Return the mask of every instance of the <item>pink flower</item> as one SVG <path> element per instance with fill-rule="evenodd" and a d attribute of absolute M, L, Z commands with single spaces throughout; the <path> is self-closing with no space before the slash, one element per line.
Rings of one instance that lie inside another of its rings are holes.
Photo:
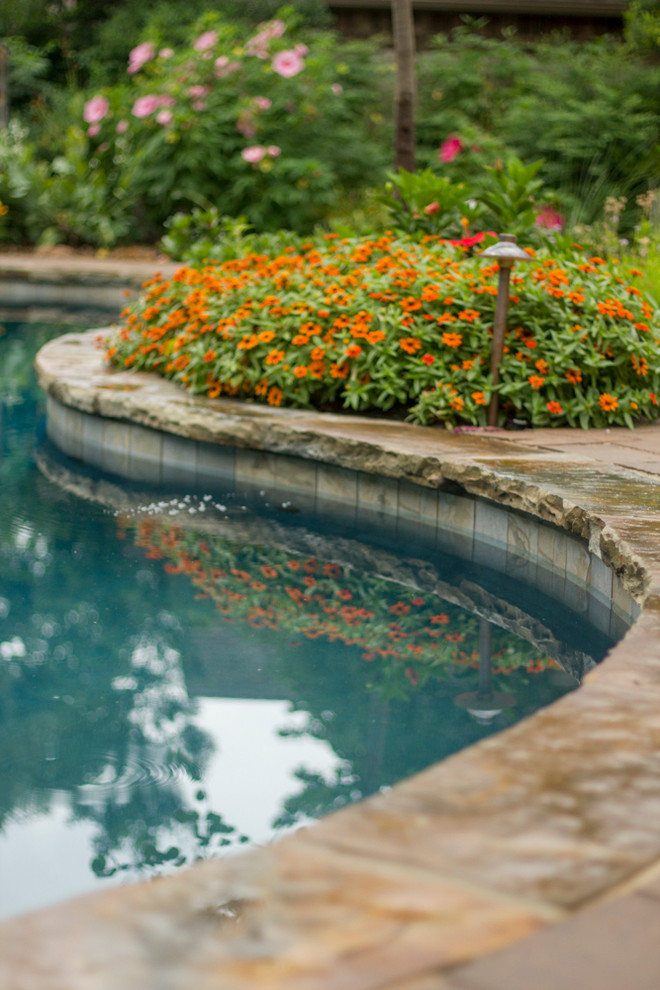
<path fill-rule="evenodd" d="M 229 62 L 229 59 L 225 56 L 220 56 L 214 61 L 215 69 L 215 74 L 217 78 L 222 78 L 227 76 L 234 71 L 239 68 L 239 63 L 235 62 Z"/>
<path fill-rule="evenodd" d="M 84 106 L 83 117 L 84 121 L 90 124 L 96 124 L 104 118 L 109 108 L 109 101 L 103 96 L 98 95 L 91 98 Z"/>
<path fill-rule="evenodd" d="M 271 145 L 266 149 L 268 156 L 275 158 L 281 154 L 281 149 L 277 146 Z"/>
<path fill-rule="evenodd" d="M 129 122 L 126 120 L 120 120 L 116 126 L 116 130 L 117 134 L 124 134 L 128 130 L 129 126 Z"/>
<path fill-rule="evenodd" d="M 161 58 L 166 59 L 171 58 L 174 54 L 174 50 L 170 48 L 163 48 L 158 53 Z"/>
<path fill-rule="evenodd" d="M 89 126 L 87 133 L 89 137 L 93 137 L 97 135 L 100 131 L 100 125 L 97 123 Z"/>
<path fill-rule="evenodd" d="M 283 78 L 289 78 L 299 73 L 304 67 L 304 61 L 302 55 L 294 49 L 278 52 L 274 57 L 271 64 L 274 71 Z"/>
<path fill-rule="evenodd" d="M 343 87 L 340 83 L 335 83 L 331 85 L 331 90 L 334 95 L 340 95 L 343 91 Z"/>
<path fill-rule="evenodd" d="M 133 105 L 132 114 L 138 118 L 145 118 L 157 110 L 160 105 L 159 97 L 155 95 L 147 95 L 137 99 Z"/>
<path fill-rule="evenodd" d="M 432 215 L 438 212 L 440 208 L 439 204 L 436 200 L 427 205 L 424 209 L 424 213 L 428 215 Z"/>
<path fill-rule="evenodd" d="M 550 231 L 558 231 L 562 229 L 564 224 L 564 219 L 555 209 L 550 206 L 544 206 L 536 216 L 535 225 L 546 229 Z"/>
<path fill-rule="evenodd" d="M 446 164 L 452 162 L 463 149 L 463 144 L 458 136 L 453 135 L 443 142 L 438 153 L 440 161 Z"/>
<path fill-rule="evenodd" d="M 201 85 L 194 85 L 189 88 L 188 92 L 191 98 L 201 98 L 207 95 L 209 91 L 208 87 Z"/>
<path fill-rule="evenodd" d="M 193 101 L 191 105 L 192 109 L 199 112 L 205 110 L 207 106 L 207 102 L 202 99 Z"/>
<path fill-rule="evenodd" d="M 218 32 L 211 30 L 205 32 L 196 39 L 193 46 L 197 51 L 205 51 L 213 47 L 217 44 L 219 37 Z"/>
<path fill-rule="evenodd" d="M 155 45 L 148 43 L 143 43 L 132 49 L 129 55 L 129 60 L 128 73 L 133 74 L 140 70 L 142 66 L 155 57 L 156 53 Z"/>
<path fill-rule="evenodd" d="M 266 149 L 261 146 L 249 146 L 240 153 L 243 160 L 249 163 L 257 163 L 263 159 L 266 154 Z"/>
<path fill-rule="evenodd" d="M 254 104 L 257 109 L 264 111 L 270 108 L 272 101 L 268 98 L 260 96 L 254 97 Z"/>
<path fill-rule="evenodd" d="M 173 116 L 171 110 L 164 109 L 159 111 L 155 118 L 158 123 L 164 126 L 168 125 L 172 122 Z"/>
<path fill-rule="evenodd" d="M 284 21 L 277 19 L 265 23 L 263 33 L 265 34 L 270 38 L 274 38 L 281 37 L 286 30 L 286 25 Z"/>
<path fill-rule="evenodd" d="M 299 43 L 295 45 L 294 51 L 298 53 L 300 56 L 304 57 L 309 54 L 309 50 L 307 46 Z"/>
<path fill-rule="evenodd" d="M 176 105 L 176 100 L 173 96 L 164 94 L 158 97 L 158 105 L 161 107 L 170 107 Z"/>

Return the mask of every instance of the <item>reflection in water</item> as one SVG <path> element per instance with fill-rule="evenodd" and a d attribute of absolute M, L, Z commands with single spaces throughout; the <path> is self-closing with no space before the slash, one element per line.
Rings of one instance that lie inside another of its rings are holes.
<path fill-rule="evenodd" d="M 254 515 L 238 495 L 131 498 L 125 485 L 102 505 L 89 500 L 97 480 L 38 452 L 42 473 L 35 468 L 33 452 L 44 410 L 26 371 L 23 389 L 8 386 L 2 409 L 0 445 L 0 915 L 16 913 L 125 877 L 148 876 L 276 834 L 379 790 L 547 704 L 573 685 L 609 644 L 583 627 L 580 642 L 567 638 L 565 616 L 540 599 L 534 615 L 507 601 L 502 579 L 496 577 L 497 597 L 474 570 L 450 557 L 410 558 L 346 535 L 347 531 L 274 516 L 262 505 Z M 13 327 L 1 343 L 31 362 L 34 349 L 52 329 Z"/>
<path fill-rule="evenodd" d="M 460 695 L 453 700 L 456 705 L 467 710 L 477 722 L 483 725 L 490 725 L 504 709 L 514 708 L 516 701 L 514 694 L 493 690 L 492 637 L 492 624 L 485 619 L 481 617 L 479 635 L 479 674 L 477 690 Z"/>

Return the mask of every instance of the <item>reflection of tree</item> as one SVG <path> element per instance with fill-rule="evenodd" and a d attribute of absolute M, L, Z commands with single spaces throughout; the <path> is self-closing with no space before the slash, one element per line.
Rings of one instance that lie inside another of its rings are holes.
<path fill-rule="evenodd" d="M 0 532 L 0 827 L 25 813 L 48 812 L 54 791 L 67 795 L 72 817 L 97 823 L 95 871 L 107 875 L 113 860 L 122 871 L 158 867 L 174 859 L 195 858 L 213 843 L 241 840 L 213 811 L 190 807 L 181 785 L 183 779 L 200 781 L 213 747 L 211 739 L 191 722 L 196 710 L 186 693 L 181 663 L 186 615 L 199 610 L 193 594 L 172 594 L 171 583 L 132 546 L 117 541 L 115 520 L 101 508 L 88 507 L 81 514 L 79 502 L 56 488 L 34 470 L 33 445 L 42 409 L 32 373 L 34 350 L 55 332 L 52 326 L 11 327 L 0 341 Z"/>

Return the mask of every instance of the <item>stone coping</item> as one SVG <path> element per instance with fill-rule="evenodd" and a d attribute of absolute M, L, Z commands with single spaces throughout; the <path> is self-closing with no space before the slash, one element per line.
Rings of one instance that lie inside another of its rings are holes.
<path fill-rule="evenodd" d="M 642 614 L 602 664 L 588 674 L 582 687 L 536 715 L 402 782 L 388 792 L 341 811 L 266 848 L 200 864 L 170 877 L 84 897 L 0 924 L 0 985 L 27 990 L 102 988 L 240 988 L 429 990 L 433 988 L 509 988 L 489 975 L 493 950 L 526 944 L 527 937 L 643 891 L 657 897 L 660 868 L 660 598 L 658 593 L 660 485 L 656 476 L 556 449 L 548 438 L 531 446 L 506 433 L 466 434 L 352 416 L 332 416 L 194 398 L 150 375 L 108 371 L 91 333 L 62 337 L 43 348 L 37 360 L 38 377 L 53 406 L 202 443 L 307 459 L 432 490 L 445 485 L 552 524 L 577 538 L 616 575 Z"/>

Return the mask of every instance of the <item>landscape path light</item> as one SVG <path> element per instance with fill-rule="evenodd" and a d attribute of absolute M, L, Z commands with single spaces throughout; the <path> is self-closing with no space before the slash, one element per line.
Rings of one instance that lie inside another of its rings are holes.
<path fill-rule="evenodd" d="M 498 242 L 481 252 L 480 256 L 497 259 L 499 266 L 499 282 L 495 310 L 490 370 L 492 385 L 492 390 L 487 421 L 489 426 L 497 426 L 499 398 L 497 389 L 500 379 L 500 366 L 503 354 L 509 298 L 510 272 L 516 261 L 529 261 L 529 255 L 517 245 L 517 237 L 511 234 L 501 234 Z"/>

